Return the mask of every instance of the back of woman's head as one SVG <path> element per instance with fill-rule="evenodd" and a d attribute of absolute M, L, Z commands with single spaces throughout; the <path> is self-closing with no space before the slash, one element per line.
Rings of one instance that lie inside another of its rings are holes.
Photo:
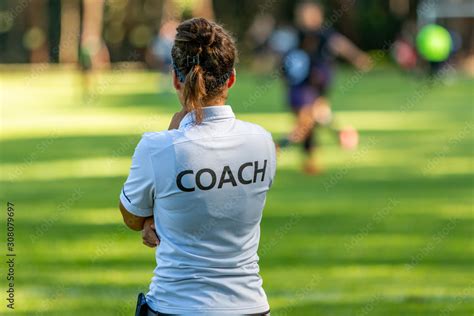
<path fill-rule="evenodd" d="M 202 122 L 202 108 L 208 101 L 220 96 L 224 92 L 227 81 L 232 74 L 237 53 L 233 39 L 222 27 L 215 23 L 202 18 L 195 18 L 183 22 L 177 28 L 177 32 L 172 52 L 173 65 L 177 78 L 184 86 L 183 92 L 185 107 L 188 111 L 194 110 L 197 123 Z"/>

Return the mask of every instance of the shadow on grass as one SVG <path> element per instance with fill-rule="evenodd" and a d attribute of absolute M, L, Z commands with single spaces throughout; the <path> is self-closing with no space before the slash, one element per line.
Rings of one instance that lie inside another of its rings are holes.
<path fill-rule="evenodd" d="M 367 166 L 367 168 L 353 168 L 342 174 L 340 178 L 326 190 L 325 186 L 337 173 L 328 173 L 318 177 L 304 176 L 299 170 L 283 169 L 279 171 L 274 186 L 269 194 L 269 199 L 285 200 L 289 206 L 300 199 L 300 203 L 323 202 L 320 206 L 334 202 L 334 199 L 341 200 L 348 198 L 348 203 L 364 202 L 373 205 L 371 198 L 377 201 L 383 201 L 390 197 L 396 198 L 417 197 L 421 200 L 427 200 L 445 198 L 454 202 L 457 197 L 471 198 L 465 194 L 472 188 L 473 175 L 467 174 L 450 174 L 432 178 L 417 176 L 407 172 L 407 177 L 398 177 L 396 173 L 393 178 L 375 179 L 371 178 L 371 173 L 379 169 Z M 0 182 L 11 199 L 21 198 L 24 203 L 34 203 L 57 202 L 68 196 L 75 188 L 81 188 L 84 192 L 84 197 L 79 201 L 80 205 L 94 205 L 98 207 L 108 207 L 111 202 L 115 205 L 115 199 L 127 176 L 110 177 L 64 178 L 44 181 L 28 180 L 16 182 L 4 181 Z M 23 193 L 28 190 L 28 196 Z"/>
<path fill-rule="evenodd" d="M 420 315 L 445 315 L 441 313 L 446 308 L 446 315 L 468 316 L 473 314 L 474 308 L 474 304 L 459 304 L 459 298 L 450 298 L 443 302 L 435 302 L 421 298 L 413 297 L 401 302 L 393 302 L 387 301 L 382 297 L 375 296 L 371 300 L 361 303 L 349 303 L 339 302 L 329 303 L 325 302 L 317 303 L 310 303 L 292 304 L 287 307 L 272 309 L 272 315 L 279 316 L 302 315 L 343 315 L 347 316 L 356 315 L 389 315 L 393 316 Z"/>
<path fill-rule="evenodd" d="M 131 157 L 135 148 L 139 141 L 142 135 L 97 136 L 88 137 L 84 136 L 59 137 L 54 139 L 48 138 L 18 139 L 0 141 L 0 147 L 2 148 L 1 163 L 27 163 L 30 159 L 34 162 L 61 160 L 83 159 L 87 159 L 99 157 Z"/>

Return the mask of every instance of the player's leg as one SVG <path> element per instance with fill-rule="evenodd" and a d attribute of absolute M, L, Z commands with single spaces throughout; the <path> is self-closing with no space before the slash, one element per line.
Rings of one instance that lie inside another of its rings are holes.
<path fill-rule="evenodd" d="M 313 113 L 316 126 L 327 128 L 333 135 L 343 149 L 350 150 L 357 148 L 358 144 L 359 138 L 357 130 L 352 127 L 348 126 L 341 128 L 334 119 L 328 99 L 325 97 L 319 97 L 316 101 L 313 107 Z"/>
<path fill-rule="evenodd" d="M 285 144 L 296 143 L 300 143 L 304 142 L 307 138 L 311 136 L 313 129 L 317 123 L 324 126 L 330 124 L 332 119 L 332 115 L 330 107 L 328 102 L 326 98 L 318 98 L 312 103 L 306 104 L 302 106 L 295 110 L 297 117 L 297 121 L 294 127 L 287 137 L 285 141 L 281 142 Z"/>
<path fill-rule="evenodd" d="M 288 136 L 288 139 L 293 143 L 300 143 L 304 142 L 312 130 L 315 122 L 312 113 L 312 109 L 310 104 L 308 104 L 299 109 L 297 113 L 297 121 L 295 126 L 291 132 Z"/>
<path fill-rule="evenodd" d="M 316 158 L 317 150 L 317 135 L 315 135 L 315 131 L 319 125 L 315 125 L 311 131 L 307 135 L 303 143 L 303 147 L 305 155 L 305 159 L 303 169 L 306 174 L 312 175 L 316 175 L 320 173 L 320 169 L 317 164 Z"/>
<path fill-rule="evenodd" d="M 329 101 L 326 97 L 322 96 L 318 98 L 317 98 L 313 104 L 312 105 L 312 112 L 313 120 L 317 123 L 324 126 L 328 126 L 331 125 L 333 121 L 333 117 L 332 112 Z"/>
<path fill-rule="evenodd" d="M 296 114 L 296 123 L 290 133 L 279 142 L 280 147 L 285 147 L 289 145 L 302 143 L 314 125 L 314 122 L 312 106 L 317 96 L 317 95 L 313 88 L 308 86 L 301 86 L 297 87 L 290 87 L 289 92 L 289 103 L 294 114 Z"/>
<path fill-rule="evenodd" d="M 318 174 L 320 170 L 317 166 L 316 161 L 316 144 L 314 130 L 317 125 L 313 113 L 313 104 L 308 104 L 294 111 L 297 117 L 296 119 L 296 123 L 290 134 L 279 142 L 280 148 L 287 146 L 290 144 L 301 144 L 303 148 L 305 156 L 303 166 L 303 171 L 308 174 L 313 175 Z"/>
<path fill-rule="evenodd" d="M 317 159 L 317 152 L 318 148 L 317 137 L 317 131 L 323 127 L 327 127 L 331 126 L 333 122 L 332 119 L 333 118 L 329 102 L 326 97 L 321 96 L 317 98 L 311 106 L 311 115 L 312 123 L 311 128 L 306 135 L 303 145 L 304 151 L 305 153 L 304 172 L 311 175 L 316 175 L 320 173 L 322 169 L 318 166 Z"/>

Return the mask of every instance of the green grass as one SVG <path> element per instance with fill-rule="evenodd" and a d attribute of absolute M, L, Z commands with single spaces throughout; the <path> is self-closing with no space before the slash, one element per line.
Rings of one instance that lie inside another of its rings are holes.
<path fill-rule="evenodd" d="M 268 196 L 263 222 L 260 251 L 262 276 L 274 315 L 470 315 L 474 314 L 473 173 L 473 81 L 460 77 L 443 84 L 430 85 L 388 69 L 378 69 L 358 79 L 358 74 L 345 70 L 339 71 L 331 99 L 339 121 L 357 127 L 362 135 L 360 149 L 354 152 L 342 152 L 327 131 L 319 135 L 323 147 L 318 157 L 325 171 L 320 177 L 305 176 L 300 172 L 301 153 L 299 148 L 291 148 L 280 156 L 276 182 Z M 39 71 L 0 74 L 2 115 L 1 161 L 2 173 L 1 189 L 3 210 L 7 201 L 14 202 L 16 210 L 16 315 L 131 315 L 137 293 L 146 290 L 154 267 L 154 251 L 142 245 L 140 234 L 124 229 L 117 207 L 119 190 L 126 177 L 133 150 L 143 131 L 164 129 L 178 105 L 173 94 L 164 88 L 157 94 L 158 81 L 154 73 L 128 72 L 109 73 L 95 79 L 95 87 L 86 98 L 81 95 L 79 74 L 73 72 Z M 239 72 L 238 85 L 233 90 L 229 101 L 240 118 L 262 124 L 278 138 L 291 128 L 292 116 L 285 110 L 284 93 L 280 83 L 270 77 Z M 2 290 L 6 285 L 3 275 L 6 265 L 2 263 Z M 5 228 L 2 214 L 2 243 Z M 2 295 L 2 314 L 6 309 Z"/>

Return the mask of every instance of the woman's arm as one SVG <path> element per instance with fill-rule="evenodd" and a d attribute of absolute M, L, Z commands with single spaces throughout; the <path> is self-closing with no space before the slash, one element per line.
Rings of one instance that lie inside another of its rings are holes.
<path fill-rule="evenodd" d="M 121 202 L 120 201 L 119 208 L 123 218 L 124 223 L 131 229 L 137 231 L 141 231 L 143 228 L 146 219 L 151 217 L 140 217 L 135 215 L 131 213 L 125 208 Z"/>
<path fill-rule="evenodd" d="M 157 242 L 155 242 L 154 238 L 150 237 L 150 229 L 154 232 L 153 221 L 153 216 L 143 217 L 135 215 L 126 209 L 122 202 L 119 203 L 119 208 L 123 218 L 124 223 L 131 229 L 136 231 L 140 231 L 144 230 L 145 223 L 147 222 L 146 229 L 142 234 L 143 239 L 145 244 L 150 246 L 159 244 L 159 238 L 155 238 Z M 177 129 L 181 121 L 187 112 L 183 109 L 179 112 L 175 113 L 170 123 L 169 129 Z M 138 167 L 143 167 L 141 163 L 137 163 L 136 169 L 141 169 Z"/>
<path fill-rule="evenodd" d="M 155 228 L 154 219 L 153 217 L 148 217 L 145 221 L 143 226 L 142 235 L 143 244 L 149 247 L 153 248 L 157 247 L 160 243 L 160 240 Z"/>
<path fill-rule="evenodd" d="M 183 108 L 180 112 L 176 112 L 173 116 L 170 122 L 170 124 L 168 130 L 177 129 L 179 128 L 180 123 L 184 117 L 187 113 L 185 109 Z"/>
<path fill-rule="evenodd" d="M 140 217 L 130 213 L 126 209 L 120 201 L 119 207 L 125 224 L 131 229 L 137 231 L 142 231 L 142 236 L 143 244 L 149 247 L 154 248 L 160 244 L 160 240 L 156 232 L 154 224 L 154 220 L 153 216 L 149 217 Z"/>

